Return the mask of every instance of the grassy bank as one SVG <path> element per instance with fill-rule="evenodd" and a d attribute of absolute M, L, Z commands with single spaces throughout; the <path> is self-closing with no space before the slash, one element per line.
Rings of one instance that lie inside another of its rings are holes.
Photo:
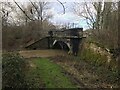
<path fill-rule="evenodd" d="M 31 82 L 29 84 L 30 87 L 38 88 L 42 87 L 43 88 L 71 88 L 75 87 L 71 82 L 68 77 L 67 77 L 62 73 L 62 69 L 56 64 L 47 59 L 41 58 L 36 58 L 38 59 L 34 59 L 29 62 L 32 63 L 30 70 L 29 69 L 26 75 L 26 78 L 27 82 Z"/>

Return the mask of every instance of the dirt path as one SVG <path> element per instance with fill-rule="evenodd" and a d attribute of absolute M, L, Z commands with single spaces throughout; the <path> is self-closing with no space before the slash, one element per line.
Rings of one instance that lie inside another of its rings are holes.
<path fill-rule="evenodd" d="M 46 58 L 47 57 L 52 57 L 60 55 L 64 56 L 67 55 L 67 52 L 60 50 L 27 50 L 25 51 L 21 51 L 19 52 L 21 56 L 23 56 L 25 58 L 30 58 L 37 57 L 35 58 L 40 57 Z"/>

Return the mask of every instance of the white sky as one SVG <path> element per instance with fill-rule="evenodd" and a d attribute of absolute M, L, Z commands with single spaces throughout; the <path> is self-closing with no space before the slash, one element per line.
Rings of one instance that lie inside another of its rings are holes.
<path fill-rule="evenodd" d="M 52 3 L 52 5 L 51 9 L 50 9 L 54 16 L 53 17 L 51 20 L 51 22 L 53 22 L 55 24 L 65 24 L 72 23 L 70 24 L 75 23 L 77 27 L 84 27 L 82 28 L 87 29 L 88 28 L 87 25 L 86 20 L 82 17 L 81 17 L 74 13 L 72 9 L 73 7 L 73 2 L 68 2 L 64 4 L 66 8 L 66 11 L 64 15 L 63 13 L 63 9 L 61 5 L 61 3 L 60 5 L 57 1 L 56 3 Z"/>

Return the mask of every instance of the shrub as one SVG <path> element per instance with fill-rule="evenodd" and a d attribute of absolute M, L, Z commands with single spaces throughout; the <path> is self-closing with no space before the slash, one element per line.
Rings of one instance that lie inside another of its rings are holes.
<path fill-rule="evenodd" d="M 107 57 L 104 55 L 103 56 L 99 54 L 93 52 L 92 50 L 86 48 L 82 51 L 81 55 L 81 59 L 85 60 L 89 62 L 91 62 L 91 64 L 93 64 L 97 66 L 101 66 L 101 65 L 105 66 L 106 64 Z"/>
<path fill-rule="evenodd" d="M 2 81 L 3 88 L 9 87 L 13 88 L 17 88 L 24 87 L 26 83 L 25 82 L 24 78 L 25 76 L 24 71 L 26 64 L 26 63 L 23 57 L 22 58 L 19 54 L 7 53 L 8 54 L 3 54 L 2 67 L 2 75 L 3 83 Z"/>

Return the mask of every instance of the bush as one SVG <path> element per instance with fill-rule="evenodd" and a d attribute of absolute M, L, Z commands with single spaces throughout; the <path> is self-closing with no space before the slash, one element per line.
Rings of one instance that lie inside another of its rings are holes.
<path fill-rule="evenodd" d="M 105 66 L 106 66 L 106 62 L 107 58 L 104 54 L 103 56 L 97 53 L 95 53 L 91 50 L 86 48 L 82 51 L 81 55 L 81 59 L 85 60 L 89 62 L 91 62 L 91 64 L 93 64 L 97 66 L 102 66 L 100 65 Z"/>
<path fill-rule="evenodd" d="M 2 67 L 3 71 L 2 69 L 2 75 L 3 83 L 2 81 L 3 88 L 9 87 L 14 88 L 20 88 L 25 86 L 26 84 L 24 78 L 25 76 L 24 71 L 26 64 L 26 63 L 23 57 L 22 58 L 19 54 L 7 53 L 8 54 L 3 54 Z"/>

